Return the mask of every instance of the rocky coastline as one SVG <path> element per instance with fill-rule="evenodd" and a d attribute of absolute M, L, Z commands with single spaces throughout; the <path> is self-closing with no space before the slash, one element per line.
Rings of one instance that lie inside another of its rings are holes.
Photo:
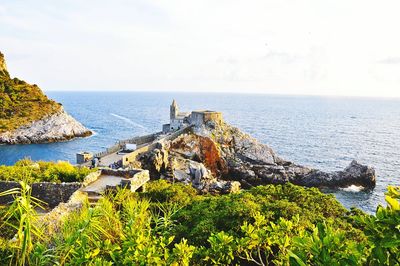
<path fill-rule="evenodd" d="M 44 143 L 67 141 L 77 137 L 86 137 L 92 135 L 92 132 L 71 116 L 61 107 L 59 111 L 27 125 L 22 126 L 14 130 L 0 133 L 0 144 L 21 144 Z"/>
<path fill-rule="evenodd" d="M 371 167 L 363 165 L 353 160 L 345 170 L 329 173 L 296 164 L 279 157 L 270 147 L 259 142 L 257 140 L 224 122 L 220 123 L 210 121 L 199 127 L 192 127 L 191 132 L 183 134 L 172 141 L 161 141 L 157 148 L 142 154 L 137 159 L 136 166 L 149 170 L 152 179 L 162 178 L 177 182 L 191 183 L 197 189 L 205 193 L 229 193 L 237 191 L 241 188 L 248 188 L 259 185 L 272 184 L 282 184 L 288 182 L 305 187 L 333 188 L 346 187 L 354 185 L 369 189 L 375 187 L 376 179 L 375 170 Z"/>

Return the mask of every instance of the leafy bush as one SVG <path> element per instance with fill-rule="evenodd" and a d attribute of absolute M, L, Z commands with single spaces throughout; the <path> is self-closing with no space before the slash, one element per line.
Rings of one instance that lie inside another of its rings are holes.
<path fill-rule="evenodd" d="M 30 183 L 37 182 L 80 182 L 92 171 L 87 168 L 83 167 L 82 168 L 76 167 L 67 162 L 60 161 L 55 163 L 56 162 L 46 162 L 40 161 L 35 163 L 27 159 L 25 159 L 18 162 L 13 166 L 6 166 L 4 165 L 0 166 L 0 180 L 11 181 L 16 181 L 18 182 L 23 179 L 24 172 L 28 170 L 30 173 L 29 177 L 26 181 Z"/>
<path fill-rule="evenodd" d="M 387 203 L 387 207 L 379 206 L 377 208 L 376 215 L 361 215 L 355 218 L 363 227 L 365 233 L 372 245 L 372 251 L 368 261 L 368 265 L 400 265 L 400 191 L 400 187 L 395 187 L 389 186 L 385 199 Z"/>
<path fill-rule="evenodd" d="M 178 238 L 187 237 L 191 244 L 200 245 L 208 245 L 208 238 L 211 234 L 223 231 L 238 237 L 242 234 L 241 227 L 244 222 L 250 223 L 254 221 L 254 213 L 259 212 L 269 221 L 274 222 L 278 222 L 281 217 L 290 220 L 295 216 L 299 216 L 300 224 L 303 228 L 311 230 L 313 224 L 327 220 L 335 220 L 335 227 L 345 230 L 348 237 L 361 239 L 365 238 L 361 231 L 351 225 L 348 221 L 347 216 L 350 213 L 331 195 L 326 195 L 315 189 L 310 189 L 297 186 L 290 184 L 284 185 L 269 185 L 256 187 L 238 194 L 233 194 L 215 197 L 211 196 L 203 196 L 195 199 L 184 208 L 178 211 L 175 217 L 177 221 L 176 229 L 174 233 Z"/>
<path fill-rule="evenodd" d="M 186 205 L 196 198 L 197 192 L 193 187 L 180 183 L 172 184 L 164 180 L 159 180 L 146 184 L 146 192 L 142 193 L 142 196 L 148 199 L 152 202 L 169 203 L 174 203 L 178 204 L 182 206 Z"/>
<path fill-rule="evenodd" d="M 312 232 L 304 231 L 300 232 L 300 236 L 293 238 L 293 252 L 289 250 L 291 265 L 299 265 L 303 266 L 308 265 L 360 265 L 366 262 L 366 258 L 369 251 L 366 247 L 366 243 L 358 243 L 351 239 L 347 239 L 344 232 L 340 230 L 334 230 L 330 224 L 329 226 L 325 223 L 319 223 L 313 228 Z"/>

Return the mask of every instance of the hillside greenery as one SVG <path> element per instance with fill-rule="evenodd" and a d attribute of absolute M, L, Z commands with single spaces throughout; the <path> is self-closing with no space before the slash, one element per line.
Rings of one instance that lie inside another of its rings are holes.
<path fill-rule="evenodd" d="M 72 165 L 68 162 L 63 161 L 53 162 L 48 162 L 42 161 L 34 162 L 28 159 L 19 160 L 15 165 L 11 166 L 0 165 L 0 180 L 7 181 L 18 181 L 24 180 L 28 183 L 39 182 L 54 182 L 58 183 L 63 182 L 82 182 L 83 180 L 92 170 L 85 167 L 76 167 Z M 25 173 L 29 172 L 28 177 Z"/>
<path fill-rule="evenodd" d="M 120 190 L 115 193 L 105 195 L 94 208 L 86 202 L 81 210 L 70 213 L 62 220 L 58 230 L 49 231 L 40 221 L 32 208 L 40 204 L 29 196 L 30 187 L 22 180 L 22 189 L 6 192 L 15 194 L 16 199 L 13 205 L 3 210 L 3 220 L 0 231 L 14 232 L 0 239 L 0 264 L 39 265 L 246 265 L 399 265 L 400 227 L 400 188 L 389 187 L 386 197 L 387 207 L 378 206 L 376 215 L 369 215 L 357 210 L 348 211 L 330 195 L 324 195 L 316 189 L 303 188 L 290 184 L 261 186 L 235 194 L 219 196 L 199 195 L 190 185 L 172 184 L 161 180 L 148 183 L 146 192 L 132 193 L 128 190 Z M 8 239 L 14 234 L 13 241 Z"/>
<path fill-rule="evenodd" d="M 57 112 L 61 109 L 61 105 L 50 99 L 45 95 L 37 85 L 31 85 L 22 80 L 15 78 L 11 79 L 8 74 L 1 72 L 0 75 L 0 133 L 13 130 L 21 126 L 26 125 L 34 121 L 39 120 L 49 115 Z"/>

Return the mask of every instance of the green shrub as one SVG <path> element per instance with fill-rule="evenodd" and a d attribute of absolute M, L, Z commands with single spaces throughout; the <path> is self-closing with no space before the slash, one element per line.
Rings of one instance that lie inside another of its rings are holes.
<path fill-rule="evenodd" d="M 236 236 L 241 236 L 241 227 L 244 222 L 254 222 L 253 213 L 260 212 L 268 221 L 277 222 L 281 217 L 289 220 L 298 215 L 300 219 L 300 225 L 304 228 L 311 230 L 313 224 L 329 219 L 335 219 L 335 227 L 345 229 L 347 236 L 355 238 L 363 239 L 364 237 L 361 231 L 353 227 L 351 223 L 347 220 L 348 211 L 330 195 L 326 195 L 315 189 L 304 188 L 290 184 L 283 185 L 269 185 L 256 187 L 240 193 L 221 196 L 205 196 L 199 197 L 177 212 L 176 216 L 174 217 L 177 221 L 176 229 L 174 233 L 178 239 L 185 237 L 188 238 L 191 244 L 208 246 L 208 238 L 211 234 L 223 231 Z"/>
<path fill-rule="evenodd" d="M 235 194 L 221 196 L 199 195 L 190 187 L 180 184 L 171 184 L 164 181 L 149 182 L 148 192 L 134 193 L 123 189 L 114 194 L 106 194 L 93 208 L 85 201 L 82 208 L 64 217 L 61 229 L 45 237 L 37 237 L 38 229 L 28 231 L 24 228 L 37 228 L 37 217 L 31 208 L 37 203 L 26 193 L 22 193 L 18 202 L 22 209 L 15 208 L 7 213 L 15 216 L 18 243 L 0 238 L 0 263 L 7 264 L 18 261 L 22 258 L 31 265 L 47 265 L 53 263 L 64 265 L 264 265 L 399 265 L 399 189 L 390 187 L 386 197 L 388 207 L 378 207 L 376 216 L 370 216 L 358 210 L 347 211 L 332 196 L 324 195 L 317 190 L 299 187 L 291 184 L 262 186 Z M 29 167 L 29 161 L 19 162 L 18 167 Z M 26 243 L 25 250 L 20 243 Z"/>
<path fill-rule="evenodd" d="M 368 265 L 400 265 L 400 187 L 395 187 L 389 186 L 385 199 L 388 207 L 378 206 L 376 211 L 376 215 L 360 215 L 355 219 L 362 227 L 372 247 L 372 252 L 368 259 Z"/>
<path fill-rule="evenodd" d="M 69 163 L 61 161 L 57 162 L 45 162 L 41 161 L 37 162 L 33 162 L 28 159 L 23 159 L 15 164 L 14 166 L 6 166 L 4 165 L 0 166 L 0 180 L 11 181 L 16 181 L 18 182 L 23 179 L 23 172 L 29 170 L 30 174 L 29 179 L 25 181 L 30 183 L 37 182 L 54 182 L 58 183 L 63 182 L 82 182 L 83 180 L 92 170 L 84 167 L 80 168 L 79 167 L 75 167 Z"/>
<path fill-rule="evenodd" d="M 366 247 L 366 243 L 359 243 L 351 239 L 346 238 L 344 230 L 333 230 L 330 224 L 329 226 L 325 223 L 319 223 L 313 228 L 312 232 L 304 231 L 300 231 L 300 236 L 294 237 L 293 242 L 292 252 L 289 252 L 291 265 L 302 265 L 300 266 L 311 265 L 361 265 L 365 264 L 369 251 Z"/>
<path fill-rule="evenodd" d="M 195 199 L 198 191 L 191 186 L 180 183 L 172 184 L 164 180 L 158 180 L 156 181 L 150 182 L 146 184 L 146 192 L 142 193 L 141 192 L 141 196 L 146 198 L 153 202 L 166 203 L 174 203 L 178 204 L 182 206 L 189 204 L 193 200 Z"/>

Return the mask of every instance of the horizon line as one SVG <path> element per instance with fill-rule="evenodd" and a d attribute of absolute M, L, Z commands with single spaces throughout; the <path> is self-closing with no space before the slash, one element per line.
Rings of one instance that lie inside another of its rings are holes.
<path fill-rule="evenodd" d="M 379 99 L 396 100 L 400 100 L 400 96 L 388 96 L 366 95 L 345 95 L 323 94 L 296 94 L 284 93 L 262 92 L 251 92 L 253 91 L 245 92 L 240 92 L 232 91 L 234 92 L 222 91 L 192 91 L 170 90 L 111 90 L 113 89 L 107 90 L 92 90 L 88 89 L 80 90 L 46 90 L 42 89 L 42 91 L 47 92 L 115 92 L 122 93 L 120 92 L 127 93 L 172 93 L 195 94 L 228 94 L 251 95 L 267 95 L 276 96 L 309 97 L 334 98 L 356 98 Z"/>

